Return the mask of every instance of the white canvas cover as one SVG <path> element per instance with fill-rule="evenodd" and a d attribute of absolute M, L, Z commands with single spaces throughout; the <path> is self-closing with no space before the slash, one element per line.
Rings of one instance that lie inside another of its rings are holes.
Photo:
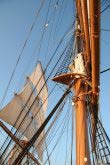
<path fill-rule="evenodd" d="M 34 100 L 34 103 L 28 115 L 27 115 L 20 128 L 20 131 L 22 134 L 27 127 L 28 124 L 29 126 L 24 135 L 30 140 L 34 134 L 41 125 L 45 118 L 45 116 L 44 118 L 47 108 L 47 101 L 48 103 L 47 99 L 44 105 L 43 105 L 41 109 L 40 108 L 43 103 L 44 101 L 48 96 L 47 86 L 45 85 L 41 93 L 37 99 L 35 99 L 37 95 L 42 87 L 44 85 L 45 81 L 44 75 L 42 76 L 43 72 L 41 65 L 39 62 L 35 70 L 29 78 L 27 78 L 26 85 L 25 85 L 23 90 L 18 94 L 15 94 L 14 97 L 11 102 L 6 105 L 0 112 L 0 119 L 1 119 L 12 126 L 14 126 L 15 122 L 19 115 L 19 119 L 17 122 L 15 126 L 15 128 L 18 128 L 24 117 L 28 111 Z M 40 152 L 41 152 L 42 148 L 43 145 L 40 144 L 37 148 L 37 146 L 40 140 L 42 139 L 44 132 L 42 132 L 35 144 L 38 154 L 41 160 L 42 160 L 42 156 Z M 40 82 L 39 80 L 39 84 L 37 87 L 36 85 L 38 81 L 41 76 Z M 38 113 L 35 118 L 34 117 L 36 113 Z M 29 124 L 31 120 L 32 122 L 33 123 Z M 33 90 L 35 87 L 35 89 L 34 93 Z M 29 96 L 31 95 L 31 97 Z M 40 109 L 40 111 L 38 110 Z M 22 111 L 22 113 L 20 112 Z M 30 100 L 29 98 L 30 97 Z M 21 116 L 20 114 L 21 113 Z"/>
<path fill-rule="evenodd" d="M 83 55 L 82 53 L 78 53 L 75 58 L 72 64 L 70 64 L 69 68 L 73 73 L 77 73 L 82 75 L 86 75 L 86 72 L 84 64 Z"/>

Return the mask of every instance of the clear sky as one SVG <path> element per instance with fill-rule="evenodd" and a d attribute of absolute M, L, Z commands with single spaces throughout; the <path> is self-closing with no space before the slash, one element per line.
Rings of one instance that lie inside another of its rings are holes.
<path fill-rule="evenodd" d="M 40 0 L 0 0 L 0 94 L 0 101 L 1 101 L 14 67 L 16 63 L 18 57 L 29 32 L 29 30 L 35 18 L 36 12 L 40 5 Z M 48 27 L 46 28 L 41 47 L 39 57 L 42 63 L 44 68 L 55 49 L 60 39 L 63 35 L 68 29 L 72 23 L 74 19 L 73 3 L 72 0 L 67 1 L 65 0 L 59 0 L 59 3 L 57 5 L 57 0 L 52 0 L 48 17 L 47 21 Z M 49 0 L 46 0 L 39 16 L 36 22 L 31 35 L 27 44 L 25 48 L 21 59 L 14 76 L 5 100 L 4 105 L 11 100 L 14 91 L 18 92 L 23 84 L 25 79 L 26 75 L 30 74 L 34 68 L 38 57 L 39 46 L 46 16 L 47 11 L 49 3 Z M 110 100 L 109 102 L 110 94 L 110 73 L 108 72 L 102 74 L 100 80 L 101 84 L 100 89 L 100 109 L 103 123 L 106 130 L 110 138 L 110 123 L 109 125 L 110 117 Z M 101 71 L 109 67 L 110 67 L 110 32 L 106 31 L 101 31 L 101 58 L 100 62 L 101 66 Z M 110 29 L 110 11 L 109 9 L 101 15 L 101 29 Z M 48 113 L 50 112 L 63 92 L 57 87 L 56 91 L 49 100 L 49 104 Z M 61 46 L 46 73 L 46 76 L 48 76 L 53 65 L 54 65 L 62 51 L 69 38 L 68 36 L 65 41 L 63 46 Z M 54 157 L 56 162 L 52 163 L 57 165 L 60 161 L 64 163 L 64 159 L 61 158 L 61 154 L 56 157 L 58 158 Z M 48 81 L 49 91 L 50 91 L 54 84 L 51 80 Z M 48 42 L 51 31 L 52 28 L 52 33 L 49 48 L 47 53 Z M 60 146 L 63 154 L 64 155 L 63 151 L 64 147 Z M 1 134 L 1 142 L 3 137 Z M 57 6 L 55 10 L 55 3 Z M 51 77 L 55 74 L 55 70 L 53 74 Z M 58 153 L 58 147 L 56 151 Z"/>

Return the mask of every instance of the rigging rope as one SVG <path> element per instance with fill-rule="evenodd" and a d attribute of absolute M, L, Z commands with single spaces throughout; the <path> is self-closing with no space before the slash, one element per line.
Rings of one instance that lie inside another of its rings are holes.
<path fill-rule="evenodd" d="M 107 69 L 106 69 L 100 72 L 100 74 L 104 73 L 110 70 L 110 68 L 109 68 Z"/>
<path fill-rule="evenodd" d="M 50 74 L 52 74 L 52 73 L 56 66 L 62 56 L 60 56 L 60 57 L 56 64 L 52 70 Z M 32 105 L 31 105 L 29 109 L 24 118 L 26 117 L 26 116 L 29 112 L 31 108 L 35 101 L 35 99 Z M 9 146 L 10 142 L 11 144 L 11 139 L 10 141 L 2 155 L 3 155 Z M 19 119 L 19 118 L 22 113 L 22 110 L 19 116 L 18 117 L 18 121 Z M 23 119 L 18 128 L 19 129 L 19 128 L 21 125 L 23 121 Z M 41 91 L 40 91 L 37 96 L 36 99 L 38 96 Z M 50 75 L 49 76 L 46 81 L 49 79 Z M 14 136 L 16 133 L 18 130 L 15 132 Z M 44 84 L 42 88 L 43 88 L 45 84 Z M 62 54 L 63 56 L 63 53 Z M 38 81 L 38 83 L 39 83 L 39 82 Z M 46 82 L 45 81 L 45 83 L 46 83 Z M 42 89 L 41 88 L 41 90 L 42 90 Z M 16 122 L 17 122 L 17 121 L 16 120 Z M 15 122 L 15 124 L 16 124 L 16 123 Z M 27 127 L 28 127 L 28 126 L 27 125 Z"/>
<path fill-rule="evenodd" d="M 110 9 L 110 4 L 109 4 L 99 13 L 101 14 L 105 12 L 109 7 Z"/>
<path fill-rule="evenodd" d="M 13 78 L 14 75 L 17 67 L 19 63 L 22 56 L 24 50 L 26 46 L 30 36 L 35 24 L 41 10 L 45 1 L 46 0 L 42 0 L 41 3 L 40 7 L 37 12 L 33 23 L 30 28 L 29 32 L 25 41 L 22 48 L 17 60 L 14 68 L 10 78 L 7 86 L 2 99 L 0 105 L 1 106 L 2 106 L 6 97 L 7 93 L 9 89 L 9 87 Z"/>
<path fill-rule="evenodd" d="M 61 113 L 63 109 L 66 102 L 66 100 L 64 100 L 64 102 L 62 102 L 62 104 L 59 106 L 58 112 L 56 114 L 53 121 L 52 122 L 50 125 L 42 139 L 40 140 L 40 142 L 38 143 L 37 147 L 38 147 L 39 143 L 41 143 L 47 136 L 50 130 L 52 131 L 52 135 L 53 135 L 53 133 L 55 131 L 55 122 L 56 122 L 56 124 L 58 124 L 58 122 L 57 121 L 59 117 L 59 115 L 61 115 Z M 45 151 L 45 149 L 40 153 L 42 155 L 42 153 Z M 53 140 L 53 138 L 51 140 Z M 53 130 L 52 127 L 53 127 Z M 54 127 L 53 126 L 54 126 Z M 51 129 L 52 129 L 52 130 Z M 4 162 L 3 163 L 4 163 Z"/>
<path fill-rule="evenodd" d="M 96 127 L 96 144 L 95 142 L 96 147 L 96 151 L 94 153 L 96 157 L 95 159 L 96 159 L 99 164 L 98 160 L 99 161 L 101 161 L 103 163 L 108 163 L 106 164 L 110 163 L 110 140 L 105 131 L 101 123 L 101 122 L 98 117 L 96 112 L 94 110 L 95 116 L 96 117 L 98 121 Z M 91 124 L 92 117 L 90 113 L 91 113 L 92 110 L 93 112 L 91 104 L 91 100 L 88 95 L 87 99 L 88 109 L 87 107 L 89 119 L 90 122 L 89 123 Z M 91 147 L 93 144 L 93 142 L 91 138 Z M 90 133 L 91 131 L 91 136 L 92 134 L 92 129 L 94 128 L 91 128 Z"/>
<path fill-rule="evenodd" d="M 67 126 L 66 122 L 68 122 L 69 119 L 70 119 L 71 116 L 68 115 L 70 113 L 70 108 L 67 109 L 67 112 L 64 117 L 61 123 L 56 131 L 56 135 L 58 130 L 61 128 L 61 126 L 64 123 L 65 126 L 63 126 L 62 130 L 61 130 L 61 134 L 59 136 L 51 152 L 50 151 L 49 158 L 52 154 L 58 144 L 64 133 L 64 131 L 66 128 Z M 45 164 L 47 162 L 47 160 L 44 163 Z M 67 118 L 67 116 L 69 117 Z M 68 120 L 67 119 L 68 119 Z M 65 128 L 64 128 L 65 127 Z"/>
<path fill-rule="evenodd" d="M 46 119 L 41 126 L 37 131 L 29 142 L 26 146 L 18 156 L 16 160 L 14 161 L 13 165 L 16 165 L 22 161 L 22 159 L 24 156 L 28 151 L 37 139 L 41 133 L 48 123 L 54 114 L 57 110 L 59 106 L 63 101 L 68 94 L 73 84 L 73 82 L 72 82 L 69 87 L 60 99 L 56 105 L 50 113 Z"/>
<path fill-rule="evenodd" d="M 38 51 L 38 55 L 37 59 L 39 60 L 40 52 L 42 44 L 45 31 L 46 27 L 44 26 L 46 25 L 49 13 L 51 2 L 51 0 L 49 0 L 49 4 L 47 12 L 46 17 L 43 28 L 43 33 L 42 34 L 40 43 Z"/>

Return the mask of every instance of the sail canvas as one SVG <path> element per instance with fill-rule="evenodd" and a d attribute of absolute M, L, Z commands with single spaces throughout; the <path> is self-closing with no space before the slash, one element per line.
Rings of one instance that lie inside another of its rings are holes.
<path fill-rule="evenodd" d="M 32 74 L 27 78 L 26 83 L 23 89 L 20 93 L 14 95 L 13 99 L 0 111 L 0 118 L 4 121 L 17 129 L 19 129 L 20 134 L 21 133 L 29 139 L 27 140 L 30 140 L 34 134 L 44 121 L 46 113 L 48 100 L 47 101 L 48 93 L 47 87 L 45 83 L 45 79 L 42 68 L 41 63 L 38 63 L 37 66 Z M 44 131 L 43 131 L 34 145 L 37 150 L 39 156 L 42 161 L 42 154 L 41 152 L 43 145 L 41 142 L 39 145 L 39 143 L 43 137 L 44 133 Z M 27 114 L 28 112 L 28 116 Z"/>

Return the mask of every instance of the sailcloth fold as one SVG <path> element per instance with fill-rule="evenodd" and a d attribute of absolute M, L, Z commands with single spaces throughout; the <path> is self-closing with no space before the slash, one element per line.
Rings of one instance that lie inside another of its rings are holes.
<path fill-rule="evenodd" d="M 12 126 L 14 126 L 17 130 L 19 127 L 19 132 L 23 133 L 28 139 L 29 140 L 31 139 L 34 134 L 41 125 L 45 119 L 46 112 L 47 108 L 48 100 L 47 101 L 48 93 L 47 87 L 45 83 L 45 79 L 42 67 L 40 62 L 39 62 L 36 67 L 33 73 L 28 77 L 25 85 L 23 89 L 20 93 L 14 95 L 14 97 L 11 102 L 6 105 L 0 112 L 0 119 L 1 119 Z M 35 144 L 35 147 L 39 156 L 42 162 L 42 156 L 41 152 L 43 145 L 41 142 L 38 146 L 39 141 L 40 142 L 44 135 L 44 131 L 43 131 L 37 140 Z M 28 111 L 29 111 L 28 115 L 26 115 Z M 22 121 L 22 123 L 20 127 L 19 126 Z M 37 114 L 36 116 L 34 115 Z"/>

